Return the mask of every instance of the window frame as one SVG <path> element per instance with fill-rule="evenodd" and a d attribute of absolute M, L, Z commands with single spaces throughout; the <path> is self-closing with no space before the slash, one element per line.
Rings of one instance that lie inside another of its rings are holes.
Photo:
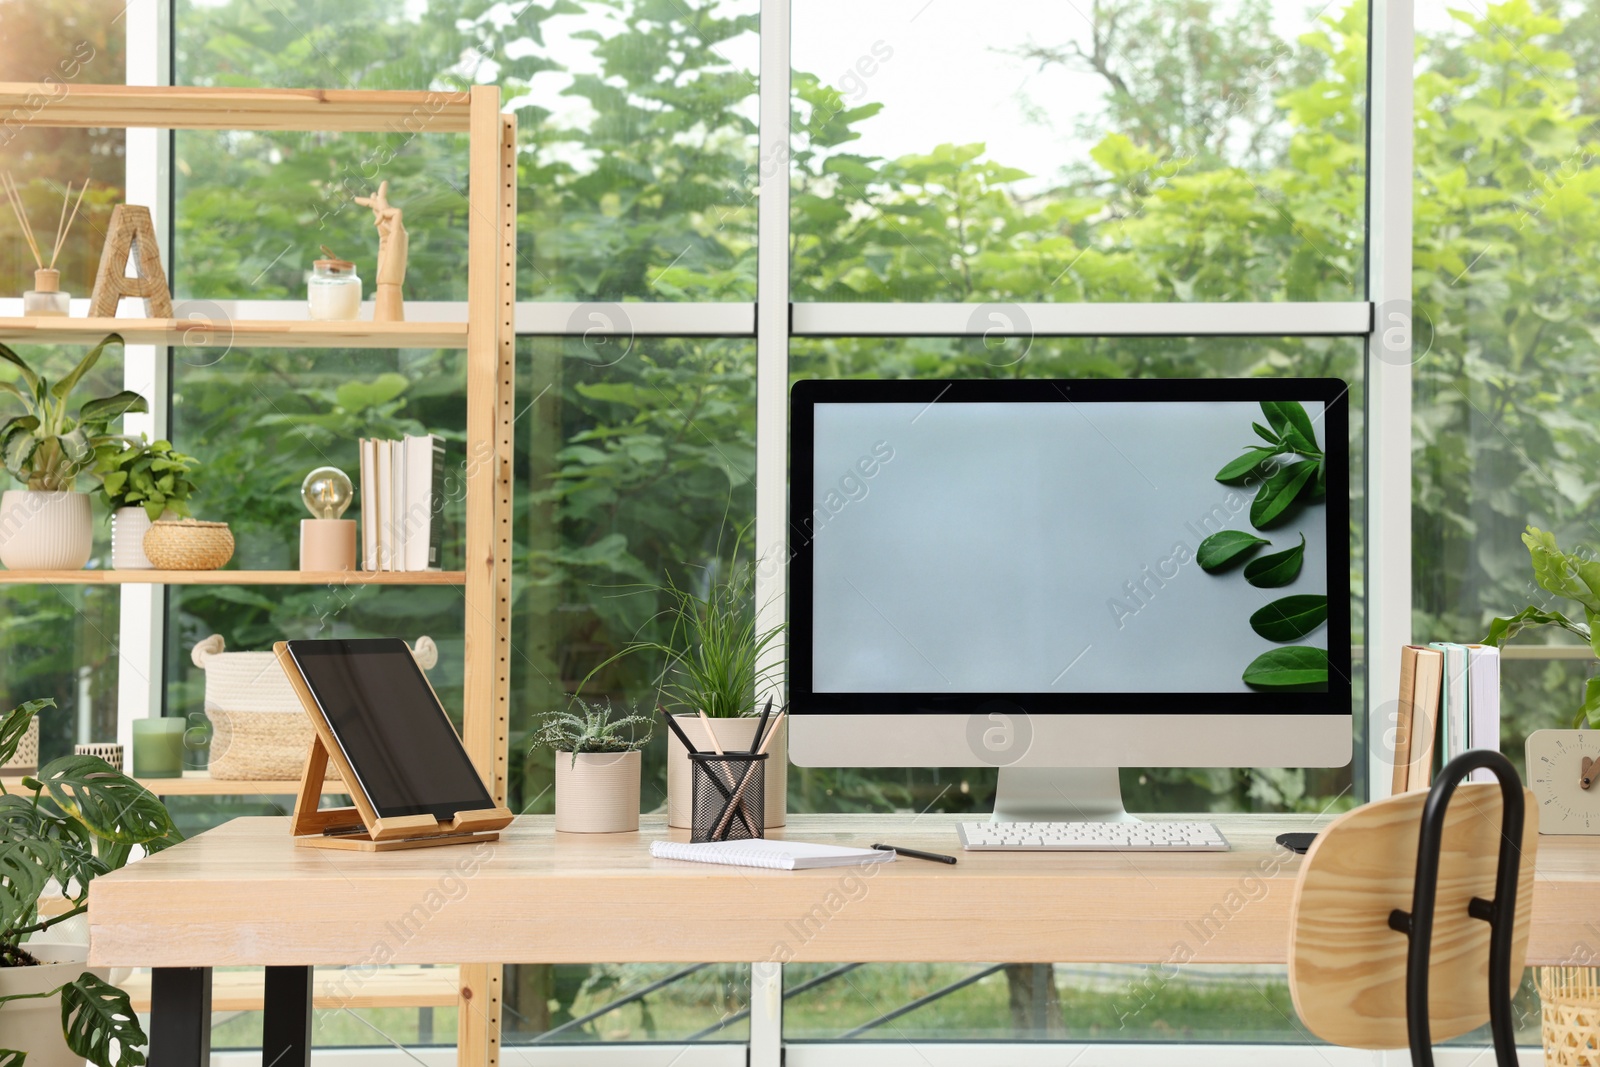
<path fill-rule="evenodd" d="M 1038 336 L 1343 336 L 1365 341 L 1365 649 L 1393 649 L 1411 639 L 1411 327 L 1413 50 L 1414 0 L 1369 0 L 1366 300 L 1339 303 L 1017 304 Z M 981 336 L 971 304 L 842 304 L 790 302 L 791 0 L 761 0 L 758 158 L 765 161 L 758 178 L 757 299 L 750 303 L 567 303 L 520 301 L 516 308 L 516 336 L 582 336 L 588 315 L 624 307 L 627 326 L 636 335 L 750 337 L 756 339 L 756 544 L 763 553 L 787 554 L 788 353 L 791 338 L 840 337 Z M 133 720 L 162 712 L 166 594 L 162 587 L 126 585 L 122 587 L 118 738 L 129 745 Z M 171 277 L 173 193 L 170 132 L 130 129 L 127 156 L 128 199 L 150 204 L 167 238 L 161 253 Z M 132 0 L 127 10 L 129 84 L 171 84 L 174 0 Z M 756 963 L 752 969 L 751 1067 L 777 1067 L 782 1062 L 781 967 Z M 170 349 L 129 345 L 125 381 L 158 401 L 135 429 L 163 435 L 170 409 Z M 1363 740 L 1367 760 L 1354 767 L 1360 799 L 1379 799 L 1390 790 L 1382 729 L 1368 729 Z M 1398 656 L 1366 656 L 1366 708 L 1398 688 Z M 782 620 L 785 611 L 783 571 L 776 569 L 758 579 L 757 599 L 765 626 Z M 299 302 L 221 301 L 223 312 L 255 319 L 301 316 Z M 465 318 L 465 304 L 433 304 L 429 316 Z M 1279 1050 L 1310 1064 L 1316 1048 Z M 554 1047 L 541 1054 L 565 1062 L 575 1050 Z M 879 1060 L 880 1045 L 860 1054 Z M 1160 1046 L 1164 1063 L 1177 1047 Z"/>

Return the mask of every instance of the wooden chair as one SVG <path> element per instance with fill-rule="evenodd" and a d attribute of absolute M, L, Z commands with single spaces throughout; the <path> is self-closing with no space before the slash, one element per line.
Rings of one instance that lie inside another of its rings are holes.
<path fill-rule="evenodd" d="M 1455 1037 L 1491 1021 L 1499 1067 L 1516 1067 L 1511 1001 L 1525 965 L 1533 874 L 1538 838 L 1536 821 L 1524 817 L 1534 799 L 1499 752 L 1475 749 L 1451 760 L 1430 792 L 1415 791 L 1366 805 L 1339 817 L 1315 839 L 1301 866 L 1292 908 L 1288 978 L 1296 1009 L 1311 1033 L 1333 1044 L 1364 1049 L 1410 1048 L 1413 1067 L 1432 1067 L 1432 1040 Z M 1492 770 L 1499 783 L 1458 784 L 1477 767 Z"/>

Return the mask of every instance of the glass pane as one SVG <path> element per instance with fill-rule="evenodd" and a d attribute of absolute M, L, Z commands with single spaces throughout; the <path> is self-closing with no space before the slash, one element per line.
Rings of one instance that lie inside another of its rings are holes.
<path fill-rule="evenodd" d="M 1568 4 L 1530 11 L 1511 3 L 1450 13 L 1420 11 L 1415 207 L 1416 308 L 1413 335 L 1413 581 L 1417 640 L 1474 641 L 1484 638 L 1490 620 L 1534 604 L 1581 620 L 1586 608 L 1537 585 L 1521 535 L 1528 524 L 1553 533 L 1563 550 L 1593 560 L 1600 549 L 1595 472 L 1600 466 L 1600 411 L 1592 384 L 1600 372 L 1600 313 L 1590 295 L 1597 278 L 1587 258 L 1573 254 L 1600 236 L 1600 211 L 1591 192 L 1600 170 L 1585 145 L 1600 108 L 1593 90 L 1593 15 Z M 1521 769 L 1526 735 L 1536 729 L 1571 727 L 1597 663 L 1578 637 L 1552 627 L 1528 631 L 1505 650 L 1502 670 L 1501 749 Z"/>
<path fill-rule="evenodd" d="M 1343 3 L 1317 9 L 1235 0 L 1180 5 L 1161 0 L 1114 0 L 1083 8 L 1040 0 L 973 7 L 914 0 L 807 0 L 794 13 L 793 299 L 829 301 L 1057 301 L 1352 300 L 1364 293 L 1366 3 Z"/>
<path fill-rule="evenodd" d="M 503 18 L 465 0 L 383 6 L 303 2 L 264 10 L 245 0 L 178 0 L 175 73 L 180 84 L 457 90 L 475 83 L 499 83 L 504 106 L 517 113 L 522 148 L 518 285 L 523 298 L 563 300 L 751 300 L 755 292 L 756 0 L 724 0 L 663 6 L 636 0 L 524 4 Z M 424 136 L 185 132 L 175 139 L 180 293 L 202 297 L 304 298 L 305 275 L 323 243 L 356 263 L 370 293 L 376 245 L 369 211 L 350 201 L 388 179 L 410 235 L 406 297 L 416 300 L 464 299 L 466 139 L 424 132 Z"/>
<path fill-rule="evenodd" d="M 641 654 L 601 667 L 632 640 L 669 637 L 662 582 L 697 583 L 736 551 L 749 558 L 754 510 L 755 348 L 753 340 L 638 338 L 614 352 L 573 339 L 524 339 L 519 346 L 516 446 L 518 544 L 513 625 L 511 807 L 522 812 L 551 813 L 554 755 L 529 745 L 532 732 L 547 713 L 566 707 L 574 693 L 649 712 L 657 701 L 652 681 L 664 664 Z M 506 972 L 506 1043 L 594 1041 L 743 1040 L 748 1030 L 742 1016 L 719 1028 L 719 1021 L 748 1007 L 748 967 L 595 964 L 519 966 Z M 661 730 L 643 754 L 642 809 L 665 811 L 665 735 Z M 574 1021 L 615 1004 L 591 1021 Z M 658 982 L 664 983 L 635 1000 L 629 998 Z"/>
<path fill-rule="evenodd" d="M 1359 340 L 1322 338 L 1129 338 L 1059 339 L 1010 337 L 998 344 L 975 338 L 795 340 L 791 347 L 791 378 L 1086 377 L 1212 377 L 1335 376 L 1349 382 L 1352 524 L 1352 589 L 1357 737 L 1363 732 L 1363 658 L 1364 432 L 1362 415 L 1364 348 Z M 1324 811 L 1351 808 L 1363 794 L 1354 777 L 1360 762 L 1341 768 L 1252 769 L 1198 768 L 1123 768 L 1122 785 L 1128 810 L 1180 812 L 1215 811 Z M 844 769 L 795 768 L 790 775 L 790 811 L 882 810 L 886 803 L 903 810 L 992 811 L 995 771 L 987 768 Z"/>

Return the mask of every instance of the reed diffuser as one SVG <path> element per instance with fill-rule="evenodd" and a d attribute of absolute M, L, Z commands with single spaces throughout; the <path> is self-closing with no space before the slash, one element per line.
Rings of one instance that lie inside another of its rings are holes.
<path fill-rule="evenodd" d="M 60 275 L 55 265 L 62 247 L 78 212 L 89 184 L 87 178 L 73 203 L 70 181 L 66 187 L 54 245 L 48 266 L 45 262 L 27 217 L 16 181 L 8 171 L 0 181 L 24 237 L 36 261 L 34 288 L 23 293 L 23 315 L 64 317 L 68 316 L 70 296 L 60 290 Z M 70 216 L 67 209 L 70 201 L 72 205 Z"/>

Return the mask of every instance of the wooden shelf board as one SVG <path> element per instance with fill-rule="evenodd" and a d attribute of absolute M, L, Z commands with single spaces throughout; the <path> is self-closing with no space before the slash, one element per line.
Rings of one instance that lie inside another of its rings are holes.
<path fill-rule="evenodd" d="M 180 778 L 136 779 L 157 796 L 260 796 L 297 795 L 300 785 L 298 780 L 223 781 L 205 777 L 191 776 Z M 323 795 L 342 795 L 347 790 L 341 781 L 324 782 Z M 20 777 L 6 777 L 0 781 L 9 792 L 22 789 Z"/>
<path fill-rule="evenodd" d="M 80 570 L 16 571 L 0 570 L 0 585 L 31 584 L 72 584 L 89 585 L 116 584 L 209 585 L 385 585 L 409 586 L 464 585 L 466 572 L 455 571 L 367 572 L 363 571 L 329 572 L 235 570 L 191 571 L 147 570 Z"/>
<path fill-rule="evenodd" d="M 191 347 L 349 348 L 465 348 L 467 340 L 466 322 L 411 322 L 262 320 L 212 321 L 208 319 L 69 318 L 51 317 L 4 317 L 0 319 L 0 340 L 17 343 L 64 344 L 97 344 L 107 333 L 118 332 L 127 343 Z"/>
<path fill-rule="evenodd" d="M 186 87 L 145 87 L 59 83 L 48 85 L 0 81 L 0 112 L 21 127 L 138 128 L 415 133 L 467 133 L 469 128 L 469 99 L 466 93 L 399 91 Z"/>
<path fill-rule="evenodd" d="M 318 1009 L 404 1007 L 457 1007 L 459 1002 L 459 967 L 403 965 L 379 968 L 350 968 L 332 967 L 317 967 L 314 973 L 313 1006 Z M 218 970 L 213 975 L 212 1012 L 262 1010 L 264 998 L 264 973 L 254 969 L 247 971 Z M 135 1011 L 148 1012 L 151 998 L 151 978 L 147 970 L 133 975 L 118 984 L 129 994 Z"/>

